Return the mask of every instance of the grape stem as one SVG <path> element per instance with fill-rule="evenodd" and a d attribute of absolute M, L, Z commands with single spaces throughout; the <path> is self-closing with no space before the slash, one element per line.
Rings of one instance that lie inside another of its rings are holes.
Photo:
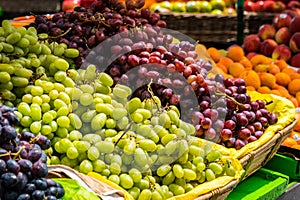
<path fill-rule="evenodd" d="M 50 36 L 43 38 L 45 37 L 39 37 L 39 40 L 43 41 L 49 39 L 57 39 L 64 36 L 69 33 L 72 29 L 72 27 L 69 28 L 69 29 L 60 35 L 56 36 Z"/>
<path fill-rule="evenodd" d="M 153 79 L 151 79 L 149 84 L 147 86 L 147 90 L 150 94 L 151 95 L 151 99 L 152 99 L 156 106 L 158 111 L 160 111 L 160 109 L 158 105 L 158 104 L 154 98 L 154 96 L 155 96 L 153 91 L 151 87 Z"/>
<path fill-rule="evenodd" d="M 130 125 L 129 123 L 126 129 L 118 139 L 115 144 L 116 145 L 117 145 L 124 135 L 129 131 L 132 126 L 134 122 L 130 122 Z"/>
<path fill-rule="evenodd" d="M 216 91 L 216 94 L 219 95 L 225 96 L 227 98 L 231 100 L 237 104 L 237 105 L 242 106 L 243 106 L 243 104 L 237 101 L 232 97 L 222 92 L 218 91 Z"/>
<path fill-rule="evenodd" d="M 16 158 L 20 156 L 21 151 L 25 149 L 24 145 L 23 147 L 22 145 L 21 148 L 17 151 L 19 152 L 13 153 L 10 154 L 14 156 L 14 158 L 12 159 L 16 160 Z"/>

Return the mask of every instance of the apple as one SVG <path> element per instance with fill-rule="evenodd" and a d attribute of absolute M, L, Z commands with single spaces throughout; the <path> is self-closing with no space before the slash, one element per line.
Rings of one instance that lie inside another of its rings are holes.
<path fill-rule="evenodd" d="M 62 11 L 67 12 L 71 12 L 75 7 L 80 6 L 80 0 L 64 0 L 62 3 Z"/>
<path fill-rule="evenodd" d="M 297 15 L 296 12 L 295 12 L 291 9 L 287 9 L 282 12 L 288 14 L 291 18 L 295 17 Z"/>
<path fill-rule="evenodd" d="M 272 59 L 275 60 L 285 60 L 287 62 L 289 61 L 292 55 L 291 49 L 286 45 L 285 44 L 281 44 L 277 46 L 274 50 L 272 54 Z"/>
<path fill-rule="evenodd" d="M 172 6 L 171 4 L 172 11 L 177 12 L 185 12 L 186 10 L 185 3 L 181 2 L 171 2 Z"/>
<path fill-rule="evenodd" d="M 277 31 L 275 35 L 275 39 L 278 44 L 288 44 L 291 37 L 291 33 L 289 29 L 287 27 L 283 27 L 278 30 Z"/>
<path fill-rule="evenodd" d="M 212 9 L 212 6 L 210 2 L 206 1 L 200 1 L 199 5 L 200 9 L 200 12 L 203 13 L 210 13 Z"/>
<path fill-rule="evenodd" d="M 286 7 L 285 4 L 280 1 L 276 1 L 273 5 L 272 10 L 274 13 L 279 13 L 285 10 Z"/>
<path fill-rule="evenodd" d="M 275 40 L 271 39 L 267 39 L 265 40 L 261 43 L 260 52 L 262 54 L 268 57 L 271 57 L 274 50 L 278 45 Z"/>
<path fill-rule="evenodd" d="M 264 7 L 264 12 L 273 12 L 273 7 L 275 3 L 275 2 L 271 0 L 267 0 L 264 2 L 263 9 Z"/>
<path fill-rule="evenodd" d="M 252 0 L 248 0 L 244 2 L 244 10 L 247 11 L 252 11 L 252 9 L 254 2 L 250 1 Z"/>
<path fill-rule="evenodd" d="M 297 14 L 295 15 L 300 15 L 300 8 L 292 8 L 292 10 Z"/>
<path fill-rule="evenodd" d="M 287 8 L 300 8 L 300 2 L 295 0 L 291 0 L 287 5 Z"/>
<path fill-rule="evenodd" d="M 300 16 L 295 16 L 291 21 L 290 25 L 289 27 L 292 33 L 299 32 L 300 32 Z"/>
<path fill-rule="evenodd" d="M 276 29 L 270 24 L 264 24 L 260 26 L 258 32 L 258 36 L 263 40 L 265 40 L 271 38 L 271 39 L 274 38 L 276 31 Z"/>
<path fill-rule="evenodd" d="M 249 35 L 248 35 L 244 38 L 243 43 L 243 47 L 246 52 L 258 52 L 260 48 L 261 43 L 260 38 L 257 34 L 251 34 Z"/>
<path fill-rule="evenodd" d="M 296 53 L 298 54 L 293 55 L 291 59 L 290 64 L 293 68 L 294 67 L 300 68 L 300 53 Z"/>
<path fill-rule="evenodd" d="M 281 28 L 282 27 L 289 27 L 290 24 L 292 20 L 292 16 L 291 18 L 288 14 L 284 13 L 278 13 L 280 14 L 276 14 L 274 17 L 272 22 L 274 27 L 277 29 Z"/>
<path fill-rule="evenodd" d="M 223 11 L 218 9 L 215 9 L 211 11 L 210 14 L 216 15 L 220 15 L 223 14 Z"/>
<path fill-rule="evenodd" d="M 186 12 L 199 12 L 200 10 L 200 4 L 199 6 L 200 2 L 198 1 L 188 1 L 186 4 Z"/>
<path fill-rule="evenodd" d="M 296 53 L 300 52 L 300 32 L 297 32 L 293 34 L 290 40 L 289 45 L 291 49 L 294 53 Z"/>
<path fill-rule="evenodd" d="M 252 6 L 252 11 L 257 12 L 263 12 L 264 10 L 264 1 L 260 0 L 258 1 L 256 1 Z"/>
<path fill-rule="evenodd" d="M 211 0 L 210 2 L 212 6 L 213 11 L 215 9 L 217 9 L 223 11 L 226 6 L 225 1 L 223 0 Z"/>

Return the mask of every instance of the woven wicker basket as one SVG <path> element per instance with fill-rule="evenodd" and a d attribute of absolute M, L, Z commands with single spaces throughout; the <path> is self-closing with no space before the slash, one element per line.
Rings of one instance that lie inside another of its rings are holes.
<path fill-rule="evenodd" d="M 48 178 L 69 178 L 74 179 L 78 181 L 83 185 L 90 190 L 91 190 L 97 194 L 100 198 L 104 200 L 107 199 L 116 199 L 114 200 L 121 199 L 126 199 L 124 194 L 123 192 L 112 187 L 90 176 L 80 173 L 73 169 L 67 166 L 61 165 L 51 165 L 49 166 L 48 167 Z M 213 190 L 196 198 L 195 200 L 224 200 L 229 194 L 237 185 L 239 183 L 239 179 L 234 179 L 222 187 Z"/>
<path fill-rule="evenodd" d="M 260 13 L 252 12 L 248 12 L 246 13 L 245 14 L 245 26 L 244 33 L 247 34 L 256 34 L 258 31 L 259 27 L 263 24 L 272 24 L 272 23 L 274 16 L 278 13 Z"/>
<path fill-rule="evenodd" d="M 107 199 L 124 199 L 124 194 L 123 192 L 112 187 L 106 184 L 99 181 L 94 178 L 84 174 L 80 173 L 73 169 L 67 166 L 61 165 L 52 165 L 48 166 L 48 178 L 70 178 L 78 181 L 88 189 L 94 192 L 100 197 L 104 200 Z"/>
<path fill-rule="evenodd" d="M 267 163 L 276 153 L 284 139 L 292 132 L 294 126 L 295 126 L 297 122 L 296 120 L 290 124 L 284 128 L 284 129 L 277 132 L 272 138 L 272 139 L 255 150 L 247 154 L 241 158 L 239 159 L 242 165 L 245 170 L 244 176 L 240 179 L 242 180 L 246 179 L 249 176 L 255 172 Z"/>
<path fill-rule="evenodd" d="M 214 42 L 219 42 L 223 43 L 236 41 L 237 33 L 237 15 L 224 15 L 202 14 L 176 13 L 160 13 L 162 19 L 166 21 L 168 30 L 169 29 L 175 30 L 190 37 L 195 40 L 201 43 Z"/>
<path fill-rule="evenodd" d="M 206 194 L 204 194 L 194 200 L 225 200 L 232 190 L 236 187 L 239 182 L 239 180 L 233 180 L 226 185 L 222 187 L 216 189 Z"/>

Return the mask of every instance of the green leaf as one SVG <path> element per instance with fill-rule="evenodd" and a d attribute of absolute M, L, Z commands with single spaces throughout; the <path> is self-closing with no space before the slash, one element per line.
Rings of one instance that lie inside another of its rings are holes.
<path fill-rule="evenodd" d="M 99 200 L 100 198 L 94 193 L 83 187 L 75 180 L 68 178 L 53 178 L 54 181 L 60 183 L 63 187 L 65 191 L 65 195 L 63 196 L 62 200 Z"/>

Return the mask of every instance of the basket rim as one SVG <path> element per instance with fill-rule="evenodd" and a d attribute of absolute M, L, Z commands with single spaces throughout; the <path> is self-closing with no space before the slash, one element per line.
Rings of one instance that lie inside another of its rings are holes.
<path fill-rule="evenodd" d="M 250 156 L 251 157 L 257 153 L 257 152 L 261 152 L 261 149 L 265 149 L 264 148 L 269 146 L 269 144 L 290 133 L 288 132 L 291 130 L 292 130 L 295 125 L 296 125 L 297 121 L 295 120 L 281 130 L 277 131 L 275 135 L 268 141 L 262 145 L 258 148 L 253 151 L 252 151 L 240 158 L 239 159 L 241 163 Z"/>
<path fill-rule="evenodd" d="M 219 188 L 217 188 L 202 195 L 196 198 L 195 200 L 200 200 L 209 199 L 213 197 L 215 198 L 216 197 L 220 196 L 221 194 L 225 194 L 227 192 L 231 192 L 234 188 L 239 182 L 239 179 L 233 179 L 233 180 L 229 182 L 225 185 Z"/>
<path fill-rule="evenodd" d="M 258 148 L 250 152 L 242 157 L 238 159 L 242 165 L 245 170 L 245 172 L 243 176 L 242 176 L 240 180 L 242 181 L 243 180 L 255 172 L 261 167 L 265 165 L 275 154 L 278 150 L 283 139 L 287 137 L 291 132 L 294 126 L 296 125 L 297 121 L 295 120 L 281 130 L 277 131 L 275 135 L 268 141 L 262 145 Z M 250 167 L 252 164 L 257 158 L 262 158 L 264 159 L 257 168 L 253 169 Z"/>

